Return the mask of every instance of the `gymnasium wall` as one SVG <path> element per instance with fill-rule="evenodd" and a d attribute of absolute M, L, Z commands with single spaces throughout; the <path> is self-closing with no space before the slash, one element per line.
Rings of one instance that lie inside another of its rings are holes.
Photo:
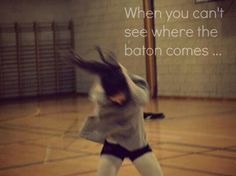
<path fill-rule="evenodd" d="M 25 22 L 34 22 L 34 21 L 38 22 L 59 21 L 63 21 L 68 20 L 72 17 L 70 15 L 69 4 L 67 0 L 29 0 L 1 0 L 0 3 L 0 22 L 2 23 Z"/>
<path fill-rule="evenodd" d="M 117 55 L 117 59 L 128 68 L 130 72 L 138 74 L 145 77 L 145 56 L 129 57 L 124 55 L 124 46 L 126 42 L 130 46 L 141 46 L 145 43 L 143 38 L 136 39 L 132 38 L 128 40 L 124 36 L 124 29 L 133 27 L 143 29 L 143 19 L 132 19 L 128 20 L 125 15 L 124 7 L 131 7 L 140 6 L 142 9 L 142 0 L 121 0 L 117 1 L 113 0 L 104 0 L 100 1 L 94 0 L 72 0 L 71 5 L 73 17 L 73 21 L 75 22 L 75 47 L 76 51 L 80 53 L 85 58 L 98 58 L 97 54 L 93 49 L 95 45 L 99 45 L 106 50 L 111 50 Z M 80 70 L 77 70 L 77 92 L 87 92 L 94 77 Z"/>
<path fill-rule="evenodd" d="M 185 38 L 156 38 L 156 47 L 166 48 L 167 47 L 208 47 L 210 53 L 215 52 L 220 52 L 223 56 L 214 56 L 210 55 L 206 57 L 202 56 L 183 56 L 179 57 L 157 56 L 158 74 L 158 90 L 159 96 L 201 97 L 218 98 L 236 98 L 236 78 L 235 74 L 236 70 L 236 52 L 235 47 L 236 43 L 235 22 L 236 17 L 235 8 L 235 4 L 230 11 L 226 13 L 222 19 L 185 19 L 173 20 L 167 23 L 165 19 L 155 20 L 156 29 L 165 24 L 169 28 L 181 28 L 188 27 L 193 28 L 202 24 L 208 28 L 217 28 L 219 32 L 219 37 L 215 38 L 193 38 L 189 39 Z M 73 18 L 76 28 L 75 45 L 76 51 L 80 52 L 86 58 L 97 58 L 97 54 L 92 50 L 93 46 L 97 44 L 107 49 L 113 50 L 117 55 L 119 60 L 131 71 L 145 77 L 145 56 L 124 56 L 124 46 L 125 42 L 130 48 L 141 47 L 144 43 L 144 39 L 140 37 L 128 39 L 124 37 L 124 28 L 132 28 L 143 29 L 143 19 L 126 19 L 124 11 L 124 7 L 142 7 L 142 1 L 138 0 L 124 1 L 126 0 L 116 1 L 107 0 L 101 1 L 72 0 L 71 3 Z M 155 0 L 155 8 L 160 11 L 175 9 L 179 10 L 182 9 L 191 11 L 197 9 L 204 9 L 208 10 L 216 8 L 217 4 L 213 3 L 194 4 L 193 0 L 182 0 L 178 1 L 172 0 Z M 92 80 L 92 76 L 79 70 L 77 72 L 77 92 L 87 92 Z"/>
<path fill-rule="evenodd" d="M 70 25 L 69 20 L 71 19 L 69 7 L 69 3 L 65 0 L 40 0 L 42 1 L 34 0 L 2 0 L 0 3 L 0 98 L 10 98 L 36 96 L 76 92 L 75 91 L 74 70 L 70 67 L 59 60 L 55 53 L 55 45 L 62 48 L 70 47 L 71 43 Z"/>
<path fill-rule="evenodd" d="M 168 22 L 164 19 L 155 20 L 156 28 L 160 28 L 163 24 L 170 28 L 194 28 L 202 24 L 208 28 L 217 28 L 219 32 L 219 37 L 215 38 L 199 38 L 197 37 L 189 39 L 185 37 L 179 38 L 156 38 L 157 47 L 165 48 L 170 47 L 208 47 L 210 52 L 220 52 L 223 56 L 213 56 L 211 55 L 206 57 L 202 56 L 183 56 L 177 57 L 173 56 L 169 57 L 164 55 L 157 57 L 158 71 L 158 76 L 159 96 L 172 96 L 195 97 L 233 98 L 236 98 L 236 29 L 236 2 L 234 6 L 224 15 L 223 19 L 178 19 Z M 162 11 L 167 10 L 188 10 L 191 12 L 196 9 L 204 9 L 208 10 L 217 8 L 217 3 L 210 3 L 194 4 L 192 0 L 178 0 L 180 1 L 172 0 L 155 0 L 155 8 Z"/>
<path fill-rule="evenodd" d="M 119 61 L 127 67 L 129 71 L 145 77 L 145 56 L 124 56 L 124 45 L 126 44 L 130 47 L 142 47 L 144 43 L 144 38 L 132 38 L 128 39 L 124 37 L 124 28 L 132 28 L 143 29 L 143 19 L 126 19 L 124 11 L 124 7 L 142 7 L 142 0 L 121 0 L 117 1 L 113 0 L 105 0 L 101 1 L 93 0 L 40 0 L 42 1 L 34 0 L 29 1 L 25 0 L 2 0 L 0 8 L 0 22 L 3 23 L 43 21 L 67 21 L 73 19 L 75 26 L 75 50 L 81 54 L 84 58 L 98 58 L 97 54 L 93 49 L 94 45 L 99 45 L 104 48 L 113 51 L 117 56 Z M 206 57 L 196 56 L 177 57 L 157 56 L 158 74 L 158 89 L 159 96 L 207 97 L 226 98 L 236 98 L 236 52 L 235 48 L 236 42 L 235 19 L 236 21 L 236 9 L 235 4 L 228 13 L 221 19 L 185 19 L 173 20 L 167 23 L 164 19 L 159 20 L 155 19 L 156 28 L 165 25 L 169 27 L 177 28 L 192 27 L 202 24 L 210 28 L 218 28 L 220 36 L 216 38 L 195 38 L 191 39 L 181 38 L 174 39 L 156 38 L 156 47 L 166 48 L 167 47 L 183 47 L 187 46 L 192 47 L 203 47 L 207 46 L 211 51 L 221 51 L 222 57 L 210 56 Z M 217 7 L 216 3 L 207 3 L 195 5 L 192 0 L 155 0 L 155 8 L 163 11 L 167 9 L 186 9 L 190 10 L 199 9 L 211 9 Z M 94 77 L 78 69 L 77 70 L 77 92 L 87 92 Z"/>

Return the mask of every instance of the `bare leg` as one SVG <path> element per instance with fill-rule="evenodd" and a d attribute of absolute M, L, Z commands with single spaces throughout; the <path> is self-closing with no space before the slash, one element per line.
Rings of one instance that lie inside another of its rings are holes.
<path fill-rule="evenodd" d="M 152 151 L 147 153 L 134 160 L 133 163 L 139 172 L 142 176 L 163 176 L 163 174 L 160 165 Z"/>
<path fill-rule="evenodd" d="M 121 166 L 122 162 L 122 160 L 118 158 L 111 155 L 101 155 L 98 167 L 97 176 L 116 176 L 118 171 Z"/>

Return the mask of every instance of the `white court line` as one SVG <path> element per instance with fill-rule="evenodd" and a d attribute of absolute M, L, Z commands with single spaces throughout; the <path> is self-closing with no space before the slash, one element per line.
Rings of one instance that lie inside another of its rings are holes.
<path fill-rule="evenodd" d="M 16 120 L 26 118 L 38 116 L 41 112 L 41 110 L 38 106 L 36 110 L 34 113 L 24 116 L 17 117 L 13 117 L 9 119 L 7 119 L 0 121 L 0 123 L 3 123 Z"/>
<path fill-rule="evenodd" d="M 163 135 L 169 134 L 173 135 L 174 133 L 177 137 L 180 133 L 181 135 L 192 136 L 208 137 L 214 138 L 227 139 L 232 140 L 236 140 L 236 137 L 231 137 L 223 135 L 215 134 L 216 135 L 203 133 L 198 132 L 194 132 L 186 131 L 187 132 L 181 131 L 183 132 L 179 131 L 170 130 L 166 131 L 167 130 L 163 131 L 161 130 L 157 133 L 160 135 L 164 134 Z"/>
<path fill-rule="evenodd" d="M 162 138 L 163 136 L 168 138 L 169 139 L 177 140 L 175 139 L 179 140 L 183 138 L 182 137 L 178 135 L 174 134 L 165 134 L 157 132 L 159 133 L 156 132 L 158 131 L 153 132 L 151 131 L 147 131 L 147 135 L 149 139 L 150 138 L 151 140 L 152 136 L 156 136 Z"/>

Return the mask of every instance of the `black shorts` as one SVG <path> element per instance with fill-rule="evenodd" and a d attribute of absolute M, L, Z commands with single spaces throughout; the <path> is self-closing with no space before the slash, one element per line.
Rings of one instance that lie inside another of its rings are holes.
<path fill-rule="evenodd" d="M 105 154 L 112 155 L 121 159 L 122 160 L 124 160 L 124 158 L 128 158 L 132 161 L 133 161 L 144 154 L 148 152 L 152 152 L 152 150 L 149 145 L 147 145 L 139 149 L 132 151 L 130 151 L 126 149 L 118 144 L 108 143 L 110 142 L 105 141 L 101 152 L 101 155 Z"/>

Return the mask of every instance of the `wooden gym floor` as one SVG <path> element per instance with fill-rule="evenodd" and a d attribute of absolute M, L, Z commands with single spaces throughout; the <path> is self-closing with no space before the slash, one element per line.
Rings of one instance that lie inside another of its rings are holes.
<path fill-rule="evenodd" d="M 86 97 L 78 97 L 74 98 L 60 98 L 48 100 L 34 101 L 24 101 L 12 102 L 1 104 L 0 109 L 0 176 L 95 176 L 101 145 L 87 141 L 78 137 L 78 128 L 86 116 L 92 112 L 93 106 Z M 148 136 L 151 145 L 162 166 L 165 176 L 236 176 L 236 101 L 218 101 L 196 100 L 180 100 L 162 99 L 158 102 L 159 110 L 165 113 L 166 118 L 161 120 L 146 120 L 145 123 Z M 119 172 L 118 176 L 137 176 L 139 175 L 129 160 L 125 160 L 122 167 Z M 157 102 L 152 100 L 145 110 L 152 111 L 157 111 Z"/>

